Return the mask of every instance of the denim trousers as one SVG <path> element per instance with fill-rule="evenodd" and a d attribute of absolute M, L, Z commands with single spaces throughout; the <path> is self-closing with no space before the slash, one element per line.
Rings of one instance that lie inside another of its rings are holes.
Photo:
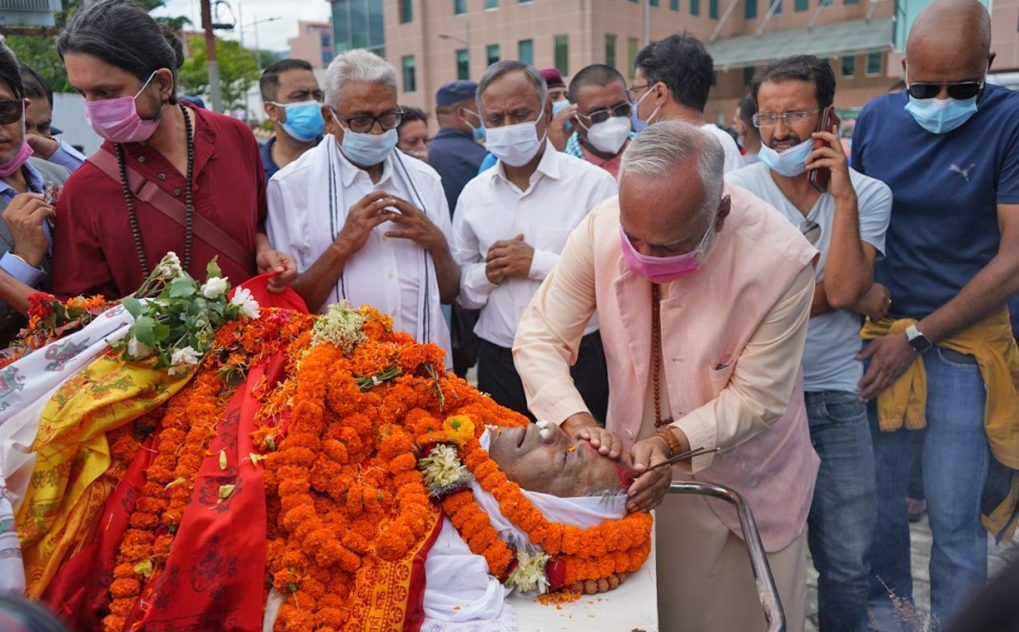
<path fill-rule="evenodd" d="M 821 460 L 808 520 L 808 543 L 815 568 L 818 573 L 818 604 L 821 632 L 862 632 L 867 630 L 868 576 L 867 552 L 870 546 L 876 519 L 875 478 L 874 454 L 866 407 L 856 393 L 843 391 L 819 391 L 804 393 L 811 441 Z"/>
<path fill-rule="evenodd" d="M 871 569 L 870 584 L 871 624 L 880 631 L 914 630 L 918 617 L 908 615 L 914 597 L 910 558 L 910 533 L 905 503 L 910 471 L 916 458 L 921 459 L 923 484 L 933 541 L 930 560 L 932 630 L 947 625 L 971 595 L 985 584 L 987 576 L 988 536 L 980 521 L 982 490 L 989 466 L 990 452 L 984 429 L 985 385 L 974 358 L 935 347 L 923 355 L 927 379 L 926 427 L 922 430 L 880 431 L 874 402 L 868 408 L 874 441 L 877 487 L 878 521 L 869 557 Z"/>

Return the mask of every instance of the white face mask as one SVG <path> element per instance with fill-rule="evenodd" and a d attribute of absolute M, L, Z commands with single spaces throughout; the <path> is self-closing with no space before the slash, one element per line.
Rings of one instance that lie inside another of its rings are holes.
<path fill-rule="evenodd" d="M 587 141 L 596 149 L 604 153 L 614 155 L 618 153 L 627 140 L 631 131 L 631 121 L 630 117 L 613 116 L 606 120 L 587 127 Z"/>
<path fill-rule="evenodd" d="M 494 128 L 485 127 L 486 149 L 503 162 L 514 167 L 519 167 L 525 165 L 535 157 L 545 141 L 548 132 L 539 139 L 537 135 L 537 126 L 540 116 L 544 115 L 544 104 L 541 109 L 542 114 L 534 121 Z"/>

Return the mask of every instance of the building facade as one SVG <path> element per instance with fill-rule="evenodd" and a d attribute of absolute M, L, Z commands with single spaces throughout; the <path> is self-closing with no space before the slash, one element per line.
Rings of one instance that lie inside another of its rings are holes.
<path fill-rule="evenodd" d="M 901 75 L 901 56 L 893 53 L 896 15 L 903 16 L 905 3 L 923 3 L 931 0 L 647 0 L 609 0 L 331 0 L 336 51 L 367 46 L 387 58 L 400 72 L 400 103 L 432 111 L 435 91 L 444 82 L 459 78 L 478 79 L 489 64 L 500 59 L 518 59 L 541 68 L 556 66 L 566 78 L 590 63 L 605 63 L 619 68 L 626 77 L 632 77 L 635 57 L 644 44 L 646 12 L 647 37 L 653 41 L 684 30 L 705 42 L 715 61 L 716 78 L 705 113 L 707 121 L 728 124 L 756 69 L 773 59 L 806 52 L 830 60 L 839 80 L 835 106 L 848 114 L 887 90 Z M 1019 0 L 997 0 L 993 6 L 995 47 L 999 55 L 994 68 L 1019 67 L 1019 40 L 1016 30 Z"/>
<path fill-rule="evenodd" d="M 334 36 L 332 23 L 323 22 L 298 21 L 298 35 L 287 40 L 290 51 L 289 56 L 293 58 L 302 59 L 309 62 L 314 68 L 326 68 L 332 59 L 334 54 L 333 40 Z"/>

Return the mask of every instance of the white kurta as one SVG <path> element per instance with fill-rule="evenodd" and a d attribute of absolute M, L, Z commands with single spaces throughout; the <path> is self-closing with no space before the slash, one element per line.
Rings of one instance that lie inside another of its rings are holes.
<path fill-rule="evenodd" d="M 383 191 L 406 200 L 423 211 L 450 241 L 451 231 L 450 215 L 439 175 L 427 164 L 392 151 L 384 163 L 383 174 L 378 183 L 373 183 L 368 173 L 345 158 L 331 135 L 273 176 L 267 190 L 269 209 L 266 225 L 268 237 L 274 247 L 295 258 L 299 273 L 304 273 L 330 246 L 343 228 L 349 209 L 369 193 Z M 385 237 L 385 233 L 400 228 L 392 222 L 385 222 L 374 229 L 361 249 L 348 260 L 321 311 L 346 298 L 354 306 L 367 304 L 392 317 L 395 329 L 410 332 L 418 342 L 434 342 L 447 352 L 447 366 L 451 362 L 449 330 L 441 311 L 439 290 L 434 265 L 429 254 L 412 240 Z"/>

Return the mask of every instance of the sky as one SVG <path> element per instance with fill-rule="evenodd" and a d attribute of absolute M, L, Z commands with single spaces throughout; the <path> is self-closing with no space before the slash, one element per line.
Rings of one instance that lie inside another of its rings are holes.
<path fill-rule="evenodd" d="M 284 1 L 278 0 L 228 0 L 224 4 L 229 5 L 235 15 L 240 11 L 244 26 L 244 43 L 246 47 L 254 48 L 255 28 L 252 23 L 258 20 L 257 31 L 259 47 L 266 50 L 283 51 L 288 48 L 286 40 L 297 35 L 297 19 L 324 21 L 329 19 L 330 5 L 327 0 Z M 198 0 L 166 0 L 165 6 L 152 13 L 157 16 L 174 16 L 183 15 L 191 19 L 196 30 L 200 27 L 200 6 Z M 230 17 L 230 12 L 222 5 L 217 21 L 237 23 L 236 19 Z M 232 31 L 217 31 L 217 36 L 228 39 L 238 39 L 238 26 Z M 280 17 L 278 21 L 262 21 L 272 17 Z"/>

